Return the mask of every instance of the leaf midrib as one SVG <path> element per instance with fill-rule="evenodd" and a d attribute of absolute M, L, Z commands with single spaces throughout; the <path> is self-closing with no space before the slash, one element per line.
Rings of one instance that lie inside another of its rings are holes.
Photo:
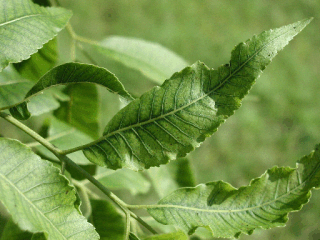
<path fill-rule="evenodd" d="M 146 121 L 137 123 L 117 130 L 107 134 L 98 139 L 90 144 L 91 145 L 98 143 L 103 140 L 118 133 L 123 132 L 132 128 L 138 127 L 153 122 L 157 121 L 157 120 L 165 118 L 166 116 L 173 115 L 177 112 L 183 110 L 183 109 L 188 107 L 193 104 L 208 96 L 220 88 L 225 85 L 225 83 L 243 68 L 246 64 L 266 47 L 272 43 L 274 41 L 285 34 L 291 30 L 288 30 L 270 41 L 259 49 L 249 58 L 226 78 L 217 86 L 209 92 L 185 105 L 172 111 L 162 115 L 155 118 L 150 119 Z"/>
<path fill-rule="evenodd" d="M 26 15 L 12 20 L 2 23 L 0 23 L 0 27 L 2 27 L 6 25 L 11 24 L 18 21 L 28 18 L 30 18 L 40 16 L 44 14 L 42 14 L 38 13 L 40 14 L 36 14 Z"/>
<path fill-rule="evenodd" d="M 280 199 L 289 195 L 307 183 L 319 169 L 320 167 L 320 160 L 317 165 L 308 177 L 300 184 L 295 187 L 285 194 L 282 195 L 271 201 L 266 202 L 262 204 L 247 208 L 239 209 L 225 210 L 221 209 L 217 210 L 211 209 L 204 209 L 192 207 L 188 207 L 179 205 L 152 205 L 145 206 L 149 209 L 160 208 L 175 208 L 189 210 L 191 211 L 215 213 L 232 213 L 239 212 L 248 211 L 262 207 L 278 201 Z M 298 169 L 295 170 L 298 171 Z"/>
<path fill-rule="evenodd" d="M 57 233 L 63 237 L 63 239 L 67 239 L 56 227 L 42 212 L 34 205 L 32 201 L 30 201 L 14 184 L 9 180 L 11 179 L 6 178 L 6 176 L 2 174 L 0 174 L 1 177 L 10 185 L 24 198 L 26 202 L 28 202 L 30 206 L 31 206 L 47 221 L 52 226 L 54 230 L 55 229 Z"/>

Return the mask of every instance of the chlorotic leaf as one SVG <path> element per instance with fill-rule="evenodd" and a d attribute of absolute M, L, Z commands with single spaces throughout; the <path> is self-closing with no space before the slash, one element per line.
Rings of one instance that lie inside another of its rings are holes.
<path fill-rule="evenodd" d="M 39 49 L 47 42 L 57 35 L 58 32 L 63 29 L 72 15 L 70 11 L 62 8 L 45 8 L 33 3 L 29 0 L 0 0 L 0 35 L 1 39 L 0 48 L 0 71 L 10 63 L 17 63 L 28 58 Z"/>
<path fill-rule="evenodd" d="M 92 210 L 92 214 L 90 218 L 100 236 L 100 240 L 123 240 L 125 235 L 125 223 L 124 218 L 117 210 L 112 203 L 102 200 L 91 200 Z"/>
<path fill-rule="evenodd" d="M 135 170 L 141 170 L 166 163 L 170 160 L 182 157 L 200 145 L 206 138 L 214 133 L 220 125 L 240 107 L 242 98 L 246 95 L 263 69 L 269 64 L 274 56 L 297 34 L 312 20 L 308 19 L 273 30 L 264 32 L 243 43 L 238 44 L 231 54 L 231 59 L 230 63 L 222 66 L 215 70 L 210 69 L 202 63 L 198 62 L 173 75 L 170 79 L 165 81 L 161 87 L 156 87 L 130 103 L 116 114 L 106 127 L 102 137 L 92 145 L 84 149 L 84 153 L 89 160 L 99 165 L 114 169 L 126 167 Z"/>
<path fill-rule="evenodd" d="M 229 184 L 222 181 L 213 182 L 199 185 L 193 188 L 183 188 L 176 191 L 159 201 L 158 205 L 148 208 L 148 212 L 158 221 L 163 224 L 172 224 L 177 226 L 190 234 L 198 227 L 206 227 L 210 228 L 214 237 L 221 237 L 228 238 L 237 237 L 242 233 L 251 234 L 255 228 L 259 228 L 268 229 L 274 227 L 284 226 L 288 219 L 288 213 L 294 211 L 300 210 L 304 204 L 306 204 L 311 196 L 311 188 L 320 188 L 320 145 L 317 145 L 315 151 L 299 160 L 295 169 L 287 167 L 274 167 L 268 170 L 259 178 L 252 180 L 250 185 L 236 189 Z"/>
<path fill-rule="evenodd" d="M 139 71 L 158 84 L 162 84 L 165 79 L 169 78 L 172 74 L 189 65 L 182 58 L 175 53 L 157 43 L 154 43 L 139 39 L 117 36 L 111 36 L 96 44 L 89 46 L 90 52 L 93 51 L 92 57 L 98 54 L 122 63 L 123 64 Z"/>
<path fill-rule="evenodd" d="M 94 228 L 80 213 L 75 205 L 76 197 L 74 187 L 69 185 L 69 180 L 60 174 L 60 170 L 47 161 L 42 160 L 27 147 L 16 140 L 11 140 L 0 137 L 0 200 L 12 216 L 14 222 L 18 224 L 21 229 L 31 232 L 46 232 L 48 235 L 48 239 L 56 240 L 65 239 L 100 239 Z"/>
<path fill-rule="evenodd" d="M 91 137 L 71 126 L 53 117 L 50 119 L 50 123 L 48 131 L 48 140 L 57 147 L 61 149 L 67 149 L 79 146 L 80 145 L 94 140 Z M 75 152 L 67 156 L 78 164 L 83 165 L 91 164 L 80 150 L 79 152 Z M 36 148 L 36 150 L 45 156 L 52 158 L 56 158 L 50 151 L 40 144 L 36 143 L 34 145 L 30 145 Z"/>
<path fill-rule="evenodd" d="M 176 232 L 164 234 L 151 236 L 149 237 L 143 239 L 145 240 L 189 240 L 189 238 L 183 231 L 180 231 Z"/>
<path fill-rule="evenodd" d="M 14 114 L 14 108 L 20 107 L 24 112 L 28 111 L 26 101 L 35 96 L 41 94 L 41 92 L 51 87 L 62 85 L 72 84 L 79 83 L 93 83 L 101 85 L 107 88 L 110 92 L 117 93 L 127 101 L 131 101 L 133 99 L 130 94 L 126 91 L 121 83 L 114 74 L 103 68 L 92 65 L 87 64 L 75 63 L 67 63 L 54 68 L 45 74 L 29 91 L 26 95 L 23 103 L 10 109 L 10 111 L 13 115 L 15 117 L 24 121 L 26 118 L 22 119 L 18 116 Z"/>

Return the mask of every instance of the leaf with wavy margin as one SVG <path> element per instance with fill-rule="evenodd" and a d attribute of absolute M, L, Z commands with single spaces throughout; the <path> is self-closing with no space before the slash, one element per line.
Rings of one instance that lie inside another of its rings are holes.
<path fill-rule="evenodd" d="M 247 186 L 236 189 L 229 184 L 222 181 L 213 182 L 205 184 L 201 184 L 193 188 L 183 188 L 176 191 L 159 201 L 157 205 L 149 206 L 148 211 L 156 220 L 163 224 L 172 224 L 191 234 L 199 227 L 207 227 L 211 230 L 214 237 L 222 237 L 227 238 L 238 237 L 241 233 L 250 234 L 257 228 L 268 229 L 274 227 L 284 226 L 288 219 L 288 214 L 293 211 L 298 211 L 308 202 L 311 196 L 311 189 L 320 187 L 320 145 L 317 145 L 315 150 L 297 162 L 297 168 L 283 167 L 274 167 L 268 170 L 259 178 L 255 179 Z"/>
<path fill-rule="evenodd" d="M 305 27 L 312 19 L 308 19 L 273 30 L 266 31 L 235 47 L 231 54 L 230 63 L 220 67 L 216 70 L 210 69 L 202 63 L 198 62 L 173 75 L 170 79 L 165 81 L 161 87 L 155 87 L 120 110 L 106 126 L 102 137 L 84 149 L 84 153 L 89 160 L 99 165 L 114 169 L 121 168 L 129 168 L 135 170 L 141 170 L 166 163 L 179 157 L 183 157 L 216 131 L 219 126 L 240 107 L 242 98 L 246 95 L 260 74 L 271 61 L 278 51 L 287 45 L 289 41 Z"/>

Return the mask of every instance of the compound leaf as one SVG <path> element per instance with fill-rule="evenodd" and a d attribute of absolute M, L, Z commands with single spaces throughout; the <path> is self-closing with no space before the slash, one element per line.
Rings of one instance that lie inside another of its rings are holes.
<path fill-rule="evenodd" d="M 238 44 L 231 54 L 230 63 L 222 66 L 215 70 L 210 69 L 202 63 L 198 62 L 173 75 L 170 79 L 165 81 L 161 87 L 156 87 L 130 103 L 116 114 L 106 127 L 102 137 L 93 144 L 84 148 L 84 153 L 89 160 L 99 165 L 114 169 L 126 167 L 135 170 L 140 170 L 154 166 L 158 166 L 179 157 L 183 157 L 216 131 L 219 126 L 240 107 L 242 98 L 246 95 L 261 72 L 271 61 L 274 56 L 297 34 L 312 20 L 308 19 L 286 26 L 277 29 L 264 32 L 243 43 Z"/>
<path fill-rule="evenodd" d="M 299 160 L 295 169 L 288 167 L 274 167 L 268 170 L 259 178 L 252 180 L 250 185 L 236 189 L 229 184 L 222 181 L 213 182 L 205 184 L 201 184 L 193 188 L 183 188 L 176 191 L 159 201 L 157 205 L 149 208 L 148 211 L 156 220 L 163 224 L 174 224 L 190 234 L 194 232 L 197 227 L 209 227 L 214 237 L 221 237 L 228 238 L 237 237 L 242 233 L 251 234 L 255 228 L 259 228 L 268 229 L 274 227 L 284 226 L 288 219 L 288 213 L 294 211 L 300 210 L 309 200 L 312 188 L 319 188 L 320 184 L 320 145 L 317 145 L 315 151 Z"/>
<path fill-rule="evenodd" d="M 10 109 L 10 111 L 14 117 L 23 120 L 27 119 L 30 115 L 28 109 L 26 101 L 35 96 L 40 94 L 43 91 L 51 87 L 62 85 L 72 84 L 79 83 L 93 83 L 101 85 L 107 88 L 110 92 L 117 93 L 127 101 L 131 101 L 133 99 L 130 94 L 126 91 L 121 83 L 114 74 L 103 68 L 92 65 L 87 64 L 75 63 L 67 63 L 54 68 L 45 74 L 29 91 L 26 95 L 24 101 L 20 104 Z M 14 114 L 18 112 L 23 114 Z"/>
<path fill-rule="evenodd" d="M 76 196 L 74 187 L 70 186 L 68 179 L 60 174 L 60 170 L 47 161 L 41 159 L 28 148 L 26 146 L 15 140 L 0 138 L 0 200 L 12 216 L 14 222 L 18 224 L 21 229 L 31 232 L 46 232 L 48 235 L 48 239 L 60 240 L 61 239 L 99 239 L 98 235 L 95 231 L 93 226 L 87 222 L 85 218 L 80 214 L 78 209 L 75 205 L 76 200 Z"/>
<path fill-rule="evenodd" d="M 0 47 L 0 71 L 10 63 L 16 63 L 29 58 L 31 54 L 35 53 L 39 49 L 47 42 L 57 35 L 58 32 L 65 27 L 72 14 L 69 10 L 58 8 L 45 8 L 33 3 L 29 0 L 0 0 L 0 34 L 1 38 Z"/>
<path fill-rule="evenodd" d="M 96 44 L 91 45 L 91 48 L 94 52 L 94 54 L 99 54 L 103 56 L 114 60 L 120 62 L 128 67 L 138 70 L 145 75 L 158 84 L 162 84 L 164 80 L 169 78 L 173 73 L 180 70 L 188 65 L 182 58 L 175 53 L 157 43 L 154 43 L 139 39 L 117 36 L 111 36 Z"/>

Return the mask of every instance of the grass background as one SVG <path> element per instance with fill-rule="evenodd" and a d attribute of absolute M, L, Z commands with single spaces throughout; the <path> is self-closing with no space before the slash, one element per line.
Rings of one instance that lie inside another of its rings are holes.
<path fill-rule="evenodd" d="M 190 154 L 198 183 L 220 180 L 229 182 L 236 187 L 248 184 L 251 179 L 259 176 L 267 169 L 275 165 L 294 167 L 297 159 L 311 151 L 316 143 L 320 143 L 320 55 L 320 2 L 315 0 L 277 1 L 250 0 L 232 1 L 204 0 L 200 1 L 190 0 L 161 1 L 143 0 L 60 0 L 62 6 L 72 10 L 74 14 L 71 23 L 79 35 L 97 40 L 112 35 L 135 37 L 159 43 L 177 53 L 190 63 L 200 60 L 209 66 L 215 68 L 229 61 L 231 51 L 235 45 L 265 30 L 282 26 L 305 18 L 314 17 L 314 21 L 280 53 L 261 76 L 247 98 L 243 102 L 243 106 L 210 138 L 198 149 Z M 320 240 L 319 218 L 320 214 L 320 193 L 315 191 L 309 204 L 305 206 L 301 212 L 290 214 L 290 219 L 287 227 L 263 231 L 256 230 L 252 236 L 242 236 L 241 239 L 291 239 L 302 240 L 311 239 Z M 111 61 L 102 64 L 118 76 L 128 90 L 138 95 L 150 89 L 153 85 L 149 80 L 138 72 Z M 101 120 L 103 126 L 117 110 L 117 99 L 109 94 L 104 94 L 102 106 Z M 65 31 L 60 34 L 60 48 L 61 62 L 70 61 L 68 36 Z"/>

